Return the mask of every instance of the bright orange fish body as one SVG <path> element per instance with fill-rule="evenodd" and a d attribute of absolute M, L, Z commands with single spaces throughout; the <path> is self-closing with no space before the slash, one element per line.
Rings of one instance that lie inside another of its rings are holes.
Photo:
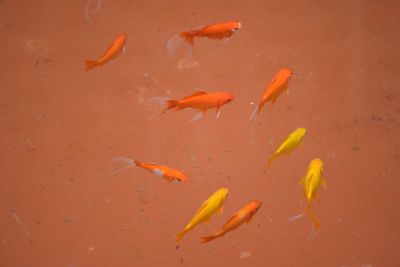
<path fill-rule="evenodd" d="M 292 70 L 288 68 L 283 68 L 277 72 L 266 88 L 264 92 L 261 100 L 258 105 L 255 109 L 250 117 L 250 120 L 255 119 L 261 110 L 265 103 L 271 101 L 273 105 L 277 99 L 284 91 L 288 89 L 288 83 L 290 79 L 292 76 Z"/>
<path fill-rule="evenodd" d="M 218 23 L 205 26 L 194 30 L 182 32 L 173 36 L 167 41 L 166 46 L 169 55 L 172 60 L 176 53 L 185 41 L 190 45 L 189 53 L 186 60 L 193 61 L 193 51 L 194 39 L 195 37 L 199 38 L 204 37 L 212 39 L 227 39 L 232 36 L 234 32 L 242 28 L 241 22 L 235 21 L 228 21 L 226 22 Z"/>
<path fill-rule="evenodd" d="M 241 30 L 241 22 L 235 21 L 227 21 L 229 22 L 218 23 L 201 27 L 200 29 L 189 31 L 183 32 L 179 34 L 182 37 L 189 43 L 193 45 L 193 41 L 194 37 L 205 37 L 213 39 L 219 39 L 228 38 L 233 35 L 234 32 L 239 30 L 240 28 Z"/>
<path fill-rule="evenodd" d="M 114 40 L 110 46 L 102 56 L 97 60 L 85 60 L 86 69 L 87 71 L 99 65 L 102 65 L 106 63 L 117 56 L 121 51 L 126 41 L 127 37 L 126 33 L 120 33 Z"/>
<path fill-rule="evenodd" d="M 252 201 L 242 208 L 237 212 L 226 222 L 221 230 L 215 234 L 210 236 L 203 237 L 201 238 L 203 243 L 211 241 L 215 239 L 216 238 L 224 236 L 227 233 L 234 230 L 246 222 L 248 223 L 250 222 L 252 218 L 261 206 L 261 201 L 255 200 L 253 201 Z"/>
<path fill-rule="evenodd" d="M 112 160 L 112 162 L 119 161 L 126 165 L 125 167 L 121 168 L 114 172 L 114 176 L 118 174 L 124 170 L 130 168 L 134 168 L 134 166 L 144 169 L 159 177 L 166 179 L 169 182 L 174 181 L 174 180 L 179 182 L 188 180 L 188 177 L 182 172 L 178 170 L 171 168 L 167 166 L 150 163 L 145 163 L 138 160 L 134 160 L 127 158 L 117 157 Z"/>
<path fill-rule="evenodd" d="M 173 110 L 178 111 L 187 108 L 197 109 L 197 110 L 201 111 L 200 115 L 193 119 L 192 120 L 198 119 L 199 117 L 203 116 L 208 109 L 215 108 L 217 109 L 217 119 L 220 114 L 220 108 L 224 105 L 232 101 L 234 97 L 231 93 L 225 92 L 220 92 L 208 93 L 204 91 L 196 91 L 195 93 L 180 100 L 166 100 L 166 107 L 158 116 L 162 114 L 168 110 Z"/>

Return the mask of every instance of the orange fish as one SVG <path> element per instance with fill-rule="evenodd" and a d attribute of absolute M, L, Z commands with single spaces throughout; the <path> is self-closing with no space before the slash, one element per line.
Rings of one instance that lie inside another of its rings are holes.
<path fill-rule="evenodd" d="M 127 38 L 127 37 L 126 33 L 121 33 L 116 37 L 111 45 L 101 57 L 97 60 L 84 60 L 86 68 L 87 71 L 99 65 L 102 65 L 106 63 L 117 56 L 121 51 L 124 45 Z"/>
<path fill-rule="evenodd" d="M 179 182 L 188 180 L 188 178 L 184 173 L 180 171 L 166 166 L 149 163 L 145 163 L 137 160 L 128 159 L 128 158 L 117 157 L 112 160 L 112 162 L 119 161 L 126 165 L 125 167 L 121 168 L 114 172 L 114 176 L 118 174 L 124 170 L 129 168 L 133 168 L 134 166 L 147 170 L 153 174 L 159 177 L 166 179 L 169 183 L 175 180 Z"/>
<path fill-rule="evenodd" d="M 229 22 L 218 23 L 205 26 L 199 28 L 194 30 L 188 31 L 183 32 L 174 36 L 167 41 L 166 47 L 171 58 L 173 58 L 175 54 L 177 49 L 182 45 L 182 40 L 186 41 L 186 42 L 192 46 L 194 45 L 194 38 L 206 37 L 212 39 L 221 39 L 228 38 L 233 35 L 234 32 L 242 28 L 241 22 L 235 21 L 227 21 Z"/>
<path fill-rule="evenodd" d="M 207 110 L 212 108 L 216 108 L 217 112 L 217 119 L 220 114 L 220 108 L 224 105 L 232 101 L 234 97 L 231 93 L 225 92 L 219 92 L 209 93 L 200 90 L 195 92 L 191 95 L 184 98 L 180 100 L 166 100 L 162 98 L 161 100 L 165 102 L 166 106 L 164 110 L 158 115 L 156 117 L 160 116 L 168 110 L 172 110 L 172 109 L 176 111 L 181 110 L 187 108 L 191 108 L 196 109 L 201 111 L 193 117 L 192 121 L 199 119 L 204 115 Z M 150 101 L 160 99 L 157 97 L 150 99 Z"/>
<path fill-rule="evenodd" d="M 290 79 L 292 76 L 292 70 L 288 68 L 283 68 L 277 72 L 266 88 L 263 95 L 261 100 L 256 108 L 255 108 L 250 117 L 250 120 L 256 119 L 257 116 L 266 102 L 271 101 L 273 105 L 277 99 L 282 93 L 284 91 L 288 89 L 288 83 Z"/>
<path fill-rule="evenodd" d="M 226 222 L 221 230 L 215 234 L 210 236 L 206 236 L 201 238 L 203 243 L 211 241 L 215 239 L 216 238 L 224 236 L 227 233 L 233 230 L 234 230 L 246 222 L 249 224 L 252 218 L 261 206 L 261 201 L 257 200 L 253 200 L 255 201 L 252 201 L 242 208 L 237 212 Z"/>

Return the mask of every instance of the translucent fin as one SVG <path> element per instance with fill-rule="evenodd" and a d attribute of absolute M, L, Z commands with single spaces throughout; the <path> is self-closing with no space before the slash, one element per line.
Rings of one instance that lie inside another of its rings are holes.
<path fill-rule="evenodd" d="M 150 103 L 157 104 L 161 106 L 165 106 L 167 101 L 171 99 L 169 97 L 155 96 L 157 97 L 153 97 L 147 100 L 146 103 Z"/>
<path fill-rule="evenodd" d="M 204 116 L 204 113 L 203 112 L 199 112 L 195 114 L 190 120 L 190 122 L 192 122 L 196 121 L 200 119 Z"/>
<path fill-rule="evenodd" d="M 302 213 L 297 215 L 296 215 L 289 218 L 288 219 L 289 222 L 297 220 L 303 217 L 304 215 L 304 213 Z"/>
<path fill-rule="evenodd" d="M 119 157 L 117 157 L 112 159 L 111 164 L 113 164 L 119 161 L 122 164 L 127 166 L 125 166 L 116 170 L 113 175 L 115 176 L 122 172 L 123 171 L 129 168 L 133 168 L 135 167 L 134 162 L 134 160 L 127 158 Z"/>
<path fill-rule="evenodd" d="M 315 238 L 316 238 L 319 233 L 319 229 L 313 228 L 312 229 L 308 237 L 309 240 L 311 240 Z"/>
<path fill-rule="evenodd" d="M 168 101 L 171 99 L 167 97 L 156 96 L 158 97 L 153 97 L 147 100 L 146 103 L 151 103 L 156 104 L 162 107 L 166 107 L 167 105 L 167 101 Z M 157 118 L 163 114 L 168 110 L 166 108 L 159 113 L 148 118 L 149 119 L 153 119 Z"/>
<path fill-rule="evenodd" d="M 251 116 L 249 118 L 250 121 L 254 120 L 255 121 L 257 120 L 257 116 L 259 109 L 259 108 L 257 105 L 256 107 L 251 114 Z"/>
<path fill-rule="evenodd" d="M 91 20 L 91 16 L 95 14 L 101 8 L 102 4 L 102 0 L 95 0 L 95 4 L 93 6 L 93 0 L 88 0 L 85 10 L 85 18 L 88 22 L 89 21 Z"/>
<path fill-rule="evenodd" d="M 221 111 L 219 107 L 217 110 L 216 120 L 217 119 L 220 117 Z"/>
<path fill-rule="evenodd" d="M 178 34 L 176 34 L 169 39 L 166 44 L 166 48 L 168 53 L 168 56 L 170 60 L 174 59 L 176 55 L 178 50 L 181 48 L 184 43 L 186 43 L 184 38 L 183 38 Z"/>

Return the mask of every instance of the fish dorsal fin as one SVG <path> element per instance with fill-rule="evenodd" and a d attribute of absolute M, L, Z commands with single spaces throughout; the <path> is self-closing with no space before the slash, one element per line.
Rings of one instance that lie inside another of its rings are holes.
<path fill-rule="evenodd" d="M 208 93 L 202 90 L 198 90 L 196 91 L 191 95 L 185 97 L 182 99 L 188 99 L 193 97 L 203 95 Z"/>

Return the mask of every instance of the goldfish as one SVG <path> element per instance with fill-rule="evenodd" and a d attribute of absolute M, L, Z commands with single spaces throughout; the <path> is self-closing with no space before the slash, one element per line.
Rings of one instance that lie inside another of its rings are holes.
<path fill-rule="evenodd" d="M 182 231 L 176 235 L 176 242 L 182 239 L 186 233 L 193 229 L 197 225 L 205 221 L 209 221 L 214 213 L 218 211 L 222 214 L 223 210 L 223 205 L 227 196 L 229 191 L 225 188 L 221 188 L 214 193 L 206 200 L 202 203 L 200 208 L 190 221 L 186 226 L 183 231 Z"/>
<path fill-rule="evenodd" d="M 165 109 L 158 115 L 156 117 L 160 116 L 168 110 L 173 110 L 178 111 L 187 108 L 191 108 L 196 109 L 201 111 L 193 117 L 192 121 L 199 119 L 204 116 L 205 112 L 209 109 L 216 108 L 217 114 L 217 119 L 220 115 L 220 108 L 224 105 L 232 101 L 234 97 L 231 93 L 225 92 L 220 92 L 208 93 L 202 90 L 198 90 L 192 94 L 183 98 L 179 100 L 173 100 L 169 99 L 165 100 L 162 97 L 161 99 L 166 105 Z M 158 96 L 149 100 L 158 100 Z"/>
<path fill-rule="evenodd" d="M 169 183 L 173 181 L 179 181 L 177 182 L 187 181 L 188 179 L 187 175 L 184 173 L 178 170 L 171 168 L 167 166 L 150 163 L 145 163 L 138 160 L 134 160 L 126 158 L 119 157 L 112 159 L 112 162 L 119 161 L 127 165 L 113 173 L 116 175 L 124 170 L 130 168 L 138 167 L 144 169 L 157 176 L 166 179 Z"/>
<path fill-rule="evenodd" d="M 304 128 L 298 128 L 290 134 L 282 143 L 270 158 L 268 161 L 266 168 L 268 168 L 273 161 L 274 160 L 280 155 L 283 154 L 287 154 L 294 150 L 297 146 L 301 144 L 303 139 L 306 134 L 307 130 Z"/>
<path fill-rule="evenodd" d="M 225 223 L 223 227 L 220 231 L 213 235 L 207 236 L 201 238 L 203 243 L 211 241 L 219 237 L 223 236 L 227 233 L 234 230 L 246 222 L 246 223 L 250 223 L 252 218 L 260 208 L 262 203 L 258 200 L 254 200 L 249 203 L 243 207 L 238 211 Z"/>
<path fill-rule="evenodd" d="M 289 221 L 293 221 L 302 217 L 306 214 L 310 214 L 309 215 L 312 221 L 315 229 L 318 230 L 320 226 L 319 227 L 319 223 L 311 211 L 311 200 L 317 197 L 316 193 L 321 184 L 326 186 L 326 182 L 323 176 L 323 163 L 321 159 L 317 158 L 311 161 L 308 168 L 305 176 L 301 178 L 300 182 L 304 187 L 304 195 L 307 200 L 307 204 L 306 208 L 304 212 L 298 215 L 289 218 Z"/>
<path fill-rule="evenodd" d="M 200 27 L 200 28 L 188 31 L 182 32 L 170 38 L 167 42 L 166 47 L 168 51 L 170 58 L 173 58 L 175 56 L 176 52 L 182 45 L 185 42 L 190 45 L 190 56 L 193 56 L 193 52 L 194 38 L 199 38 L 204 37 L 212 39 L 222 39 L 231 37 L 236 31 L 240 30 L 242 26 L 241 22 L 237 21 L 228 21 L 226 22 L 218 23 Z"/>
<path fill-rule="evenodd" d="M 290 79 L 292 76 L 292 70 L 288 68 L 283 68 L 277 72 L 273 78 L 269 83 L 266 88 L 264 92 L 261 100 L 256 108 L 255 108 L 250 117 L 249 120 L 256 120 L 257 117 L 266 102 L 271 101 L 273 105 L 277 99 L 282 93 L 283 91 L 288 90 L 288 83 Z"/>
<path fill-rule="evenodd" d="M 120 33 L 114 40 L 110 46 L 101 57 L 97 60 L 84 60 L 86 68 L 87 71 L 99 65 L 102 65 L 106 63 L 117 56 L 121 51 L 125 43 L 127 38 L 127 34 L 125 33 Z"/>

